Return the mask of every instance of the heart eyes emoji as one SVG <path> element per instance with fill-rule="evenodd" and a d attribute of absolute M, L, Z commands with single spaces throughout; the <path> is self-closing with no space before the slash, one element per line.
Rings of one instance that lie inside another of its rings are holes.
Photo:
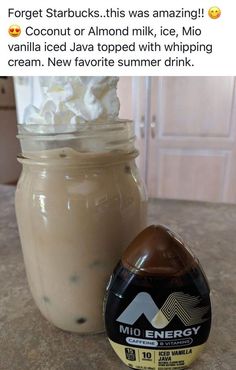
<path fill-rule="evenodd" d="M 20 26 L 16 25 L 11 25 L 8 30 L 9 35 L 13 37 L 17 37 L 20 36 L 21 32 L 21 30 Z"/>

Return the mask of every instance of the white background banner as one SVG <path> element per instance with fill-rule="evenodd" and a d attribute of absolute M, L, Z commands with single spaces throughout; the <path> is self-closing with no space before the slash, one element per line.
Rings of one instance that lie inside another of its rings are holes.
<path fill-rule="evenodd" d="M 228 75 L 235 75 L 236 67 L 236 44 L 234 39 L 236 34 L 236 3 L 232 1 L 191 1 L 187 0 L 129 1 L 87 0 L 86 2 L 74 1 L 60 2 L 55 0 L 36 2 L 25 0 L 18 1 L 13 0 L 9 2 L 1 1 L 0 46 L 1 53 L 0 70 L 0 75 L 150 75 L 175 76 Z"/>

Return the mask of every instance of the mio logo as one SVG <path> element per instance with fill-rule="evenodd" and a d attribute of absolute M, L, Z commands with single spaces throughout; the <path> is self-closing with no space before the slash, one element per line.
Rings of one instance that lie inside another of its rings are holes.
<path fill-rule="evenodd" d="M 127 324 L 133 325 L 143 313 L 153 327 L 160 329 L 165 328 L 172 320 L 176 316 L 180 319 L 185 326 L 189 326 L 199 324 L 207 320 L 202 317 L 210 310 L 210 306 L 198 307 L 201 301 L 201 297 L 192 296 L 181 292 L 175 292 L 170 294 L 160 309 L 157 306 L 150 295 L 145 292 L 139 292 L 136 296 L 123 312 L 117 319 L 116 321 Z"/>

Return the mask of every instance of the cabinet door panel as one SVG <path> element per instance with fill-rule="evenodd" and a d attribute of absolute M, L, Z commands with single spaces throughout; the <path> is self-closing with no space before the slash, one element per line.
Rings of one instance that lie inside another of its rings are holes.
<path fill-rule="evenodd" d="M 150 101 L 151 111 L 151 117 L 157 116 L 155 133 L 149 137 L 149 147 L 148 188 L 150 196 L 181 199 L 229 202 L 236 198 L 236 108 L 235 77 L 153 77 L 152 81 L 154 98 Z M 149 125 L 152 129 L 152 120 Z"/>
<path fill-rule="evenodd" d="M 229 135 L 230 131 L 230 124 L 231 112 L 234 84 L 234 79 L 231 77 L 170 77 L 162 79 L 161 97 L 157 109 L 162 110 L 160 121 L 161 128 L 160 135 L 184 136 L 217 137 L 217 136 L 224 137 Z"/>
<path fill-rule="evenodd" d="M 16 111 L 12 109 L 13 110 L 0 110 L 0 183 L 8 184 L 16 182 L 19 176 L 21 168 L 20 164 L 17 161 L 17 156 L 20 152 L 20 148 L 18 140 L 16 138 L 17 131 L 16 120 Z"/>
<path fill-rule="evenodd" d="M 215 151 L 211 152 L 205 151 L 179 150 L 160 150 L 158 165 L 159 167 L 158 196 L 165 198 L 190 199 L 212 201 L 220 201 L 223 199 L 225 172 L 227 167 L 229 152 L 220 152 Z"/>

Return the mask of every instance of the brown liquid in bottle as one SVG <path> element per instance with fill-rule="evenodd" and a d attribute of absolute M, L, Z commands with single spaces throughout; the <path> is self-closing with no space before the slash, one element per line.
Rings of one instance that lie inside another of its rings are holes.
<path fill-rule="evenodd" d="M 115 269 L 108 287 L 105 311 L 105 321 L 108 337 L 113 348 L 124 363 L 133 369 L 168 370 L 179 370 L 188 367 L 197 357 L 203 348 L 210 332 L 211 318 L 211 307 L 209 295 L 209 286 L 204 273 L 198 261 L 179 236 L 163 225 L 149 227 L 137 236 L 124 253 L 120 262 Z"/>

